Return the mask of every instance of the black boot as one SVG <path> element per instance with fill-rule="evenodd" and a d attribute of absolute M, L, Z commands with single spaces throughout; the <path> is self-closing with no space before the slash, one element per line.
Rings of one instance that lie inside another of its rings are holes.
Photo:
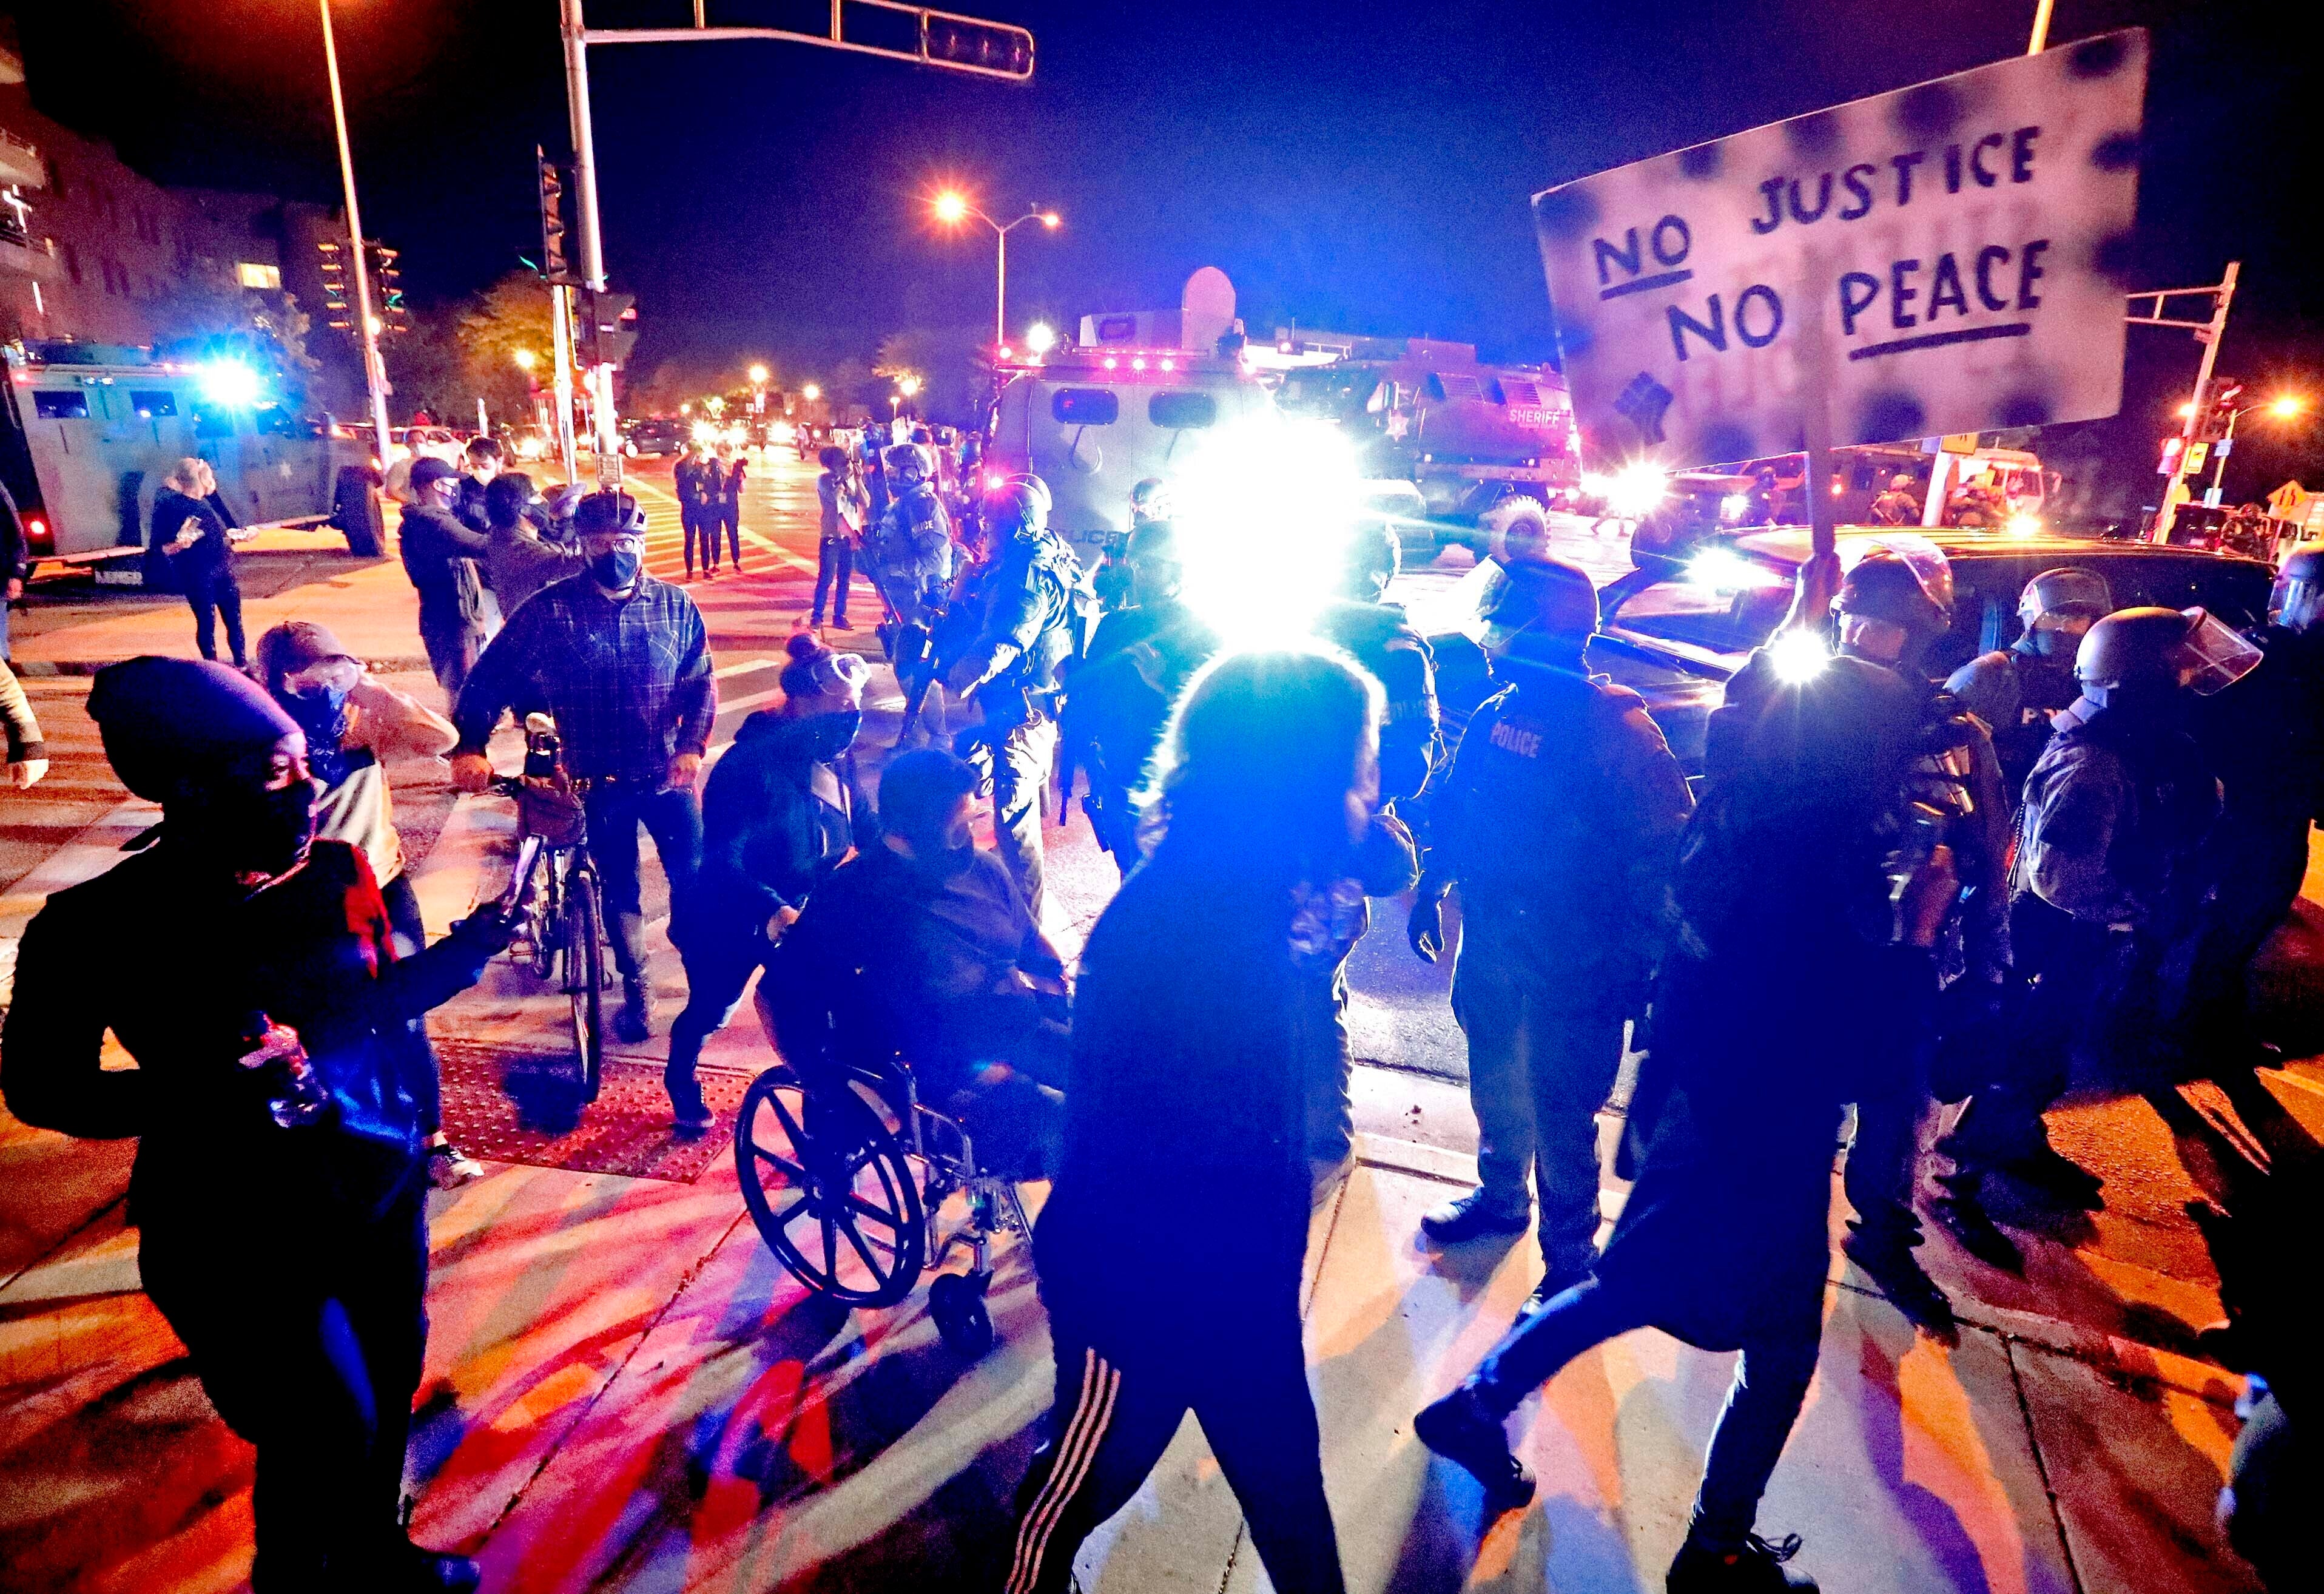
<path fill-rule="evenodd" d="M 1591 1274 L 1591 1264 L 1585 1263 L 1581 1265 L 1550 1266 L 1520 1308 L 1517 1321 L 1521 1322 L 1534 1317 L 1560 1295 L 1587 1280 Z"/>
<path fill-rule="evenodd" d="M 1753 1534 L 1738 1547 L 1721 1550 L 1704 1545 L 1690 1535 L 1666 1575 L 1666 1594 L 1816 1594 L 1819 1586 L 1812 1577 L 1785 1566 L 1802 1544 L 1795 1534 L 1773 1543 Z"/>
<path fill-rule="evenodd" d="M 624 1000 L 613 1021 L 614 1037 L 626 1043 L 635 1044 L 645 1041 L 650 1034 L 651 997 L 650 987 L 642 977 L 630 977 L 623 979 Z"/>
<path fill-rule="evenodd" d="M 1421 1230 L 1430 1238 L 1443 1244 L 1457 1244 L 1489 1236 L 1522 1235 L 1531 1226 L 1530 1213 L 1523 1209 L 1512 1213 L 1480 1189 L 1433 1209 L 1421 1219 Z"/>
<path fill-rule="evenodd" d="M 672 1058 L 665 1066 L 665 1086 L 672 1104 L 675 1133 L 682 1139 L 696 1139 L 709 1130 L 715 1119 L 703 1097 L 693 1060 Z"/>
<path fill-rule="evenodd" d="M 1466 1469 L 1482 1486 L 1488 1508 L 1496 1515 L 1528 1505 L 1536 1494 L 1536 1480 L 1530 1471 L 1510 1450 L 1502 1420 L 1487 1409 L 1472 1388 L 1465 1385 L 1423 1409 L 1414 1420 L 1415 1433 L 1428 1449 Z"/>
<path fill-rule="evenodd" d="M 2024 1156 L 2002 1164 L 2001 1172 L 2051 1202 L 2068 1210 L 2097 1211 L 2103 1209 L 2102 1180 L 2046 1144 Z"/>
<path fill-rule="evenodd" d="M 1918 1261 L 1912 1246 L 1904 1239 L 1855 1228 L 1843 1243 L 1844 1255 L 1872 1280 L 1892 1304 L 1920 1330 L 1939 1339 L 1950 1341 L 1958 1335 L 1958 1324 L 1949 1300 Z"/>
<path fill-rule="evenodd" d="M 2014 1274 L 2023 1274 L 2025 1260 L 2018 1245 L 1995 1223 L 1975 1190 L 1954 1190 L 1932 1199 L 1929 1204 L 1930 1216 L 1973 1256 L 1989 1265 Z"/>
<path fill-rule="evenodd" d="M 335 1554 L 331 1569 L 338 1586 L 366 1594 L 473 1594 L 482 1582 L 481 1570 L 474 1560 L 463 1556 L 429 1551 L 399 1536 L 376 1560 L 342 1575 L 339 1562 L 344 1558 Z"/>

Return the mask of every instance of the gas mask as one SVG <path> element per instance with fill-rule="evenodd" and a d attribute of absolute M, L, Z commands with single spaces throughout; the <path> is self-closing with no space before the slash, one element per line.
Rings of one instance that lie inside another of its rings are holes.
<path fill-rule="evenodd" d="M 828 763 L 843 755 L 852 745 L 860 731 L 863 717 L 861 709 L 816 715 L 809 719 L 809 741 L 814 758 L 818 762 Z"/>

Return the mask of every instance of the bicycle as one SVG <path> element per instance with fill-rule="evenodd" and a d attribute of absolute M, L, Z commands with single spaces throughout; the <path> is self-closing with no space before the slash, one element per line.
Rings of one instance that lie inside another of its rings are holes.
<path fill-rule="evenodd" d="M 522 775 L 495 779 L 492 789 L 518 802 L 520 851 L 508 892 L 513 903 L 511 961 L 530 968 L 541 982 L 560 981 L 570 1000 L 572 1035 L 583 1103 L 595 1101 L 601 1089 L 604 1028 L 604 1000 L 606 975 L 602 894 L 596 870 L 586 847 L 585 808 L 586 783 L 567 774 L 560 765 L 561 743 L 551 718 L 539 711 L 526 716 L 526 759 Z"/>

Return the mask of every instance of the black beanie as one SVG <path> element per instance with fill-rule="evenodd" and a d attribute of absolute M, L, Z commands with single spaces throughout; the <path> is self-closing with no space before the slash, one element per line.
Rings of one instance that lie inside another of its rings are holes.
<path fill-rule="evenodd" d="M 87 708 L 100 729 L 104 751 L 115 774 L 133 794 L 153 801 L 165 801 L 181 778 L 212 770 L 252 751 L 270 749 L 300 728 L 262 688 L 243 674 L 220 663 L 148 655 L 134 658 L 105 668 L 96 674 Z"/>

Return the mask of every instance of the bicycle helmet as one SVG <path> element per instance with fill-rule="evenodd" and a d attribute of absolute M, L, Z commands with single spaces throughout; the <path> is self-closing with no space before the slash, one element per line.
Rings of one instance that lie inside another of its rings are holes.
<path fill-rule="evenodd" d="M 617 491 L 597 491 L 582 497 L 572 512 L 573 526 L 576 535 L 631 534 L 642 536 L 648 528 L 645 510 L 634 496 Z"/>

